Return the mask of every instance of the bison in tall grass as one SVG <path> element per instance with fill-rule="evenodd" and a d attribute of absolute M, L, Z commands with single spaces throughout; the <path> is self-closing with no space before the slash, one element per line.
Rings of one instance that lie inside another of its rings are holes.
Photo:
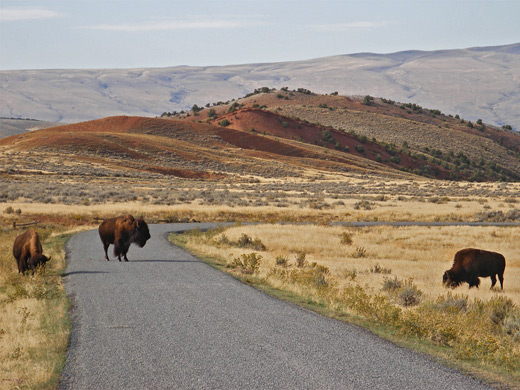
<path fill-rule="evenodd" d="M 23 274 L 26 270 L 32 270 L 34 272 L 39 265 L 44 266 L 52 257 L 47 258 L 43 253 L 42 247 L 38 233 L 35 230 L 31 229 L 16 237 L 13 247 L 13 255 L 17 262 L 18 268 L 18 272 Z"/>
<path fill-rule="evenodd" d="M 131 243 L 135 243 L 142 248 L 151 237 L 148 226 L 142 218 L 136 219 L 131 215 L 129 213 L 128 215 L 111 218 L 103 221 L 100 225 L 98 229 L 105 253 L 105 260 L 109 262 L 108 252 L 108 248 L 111 244 L 114 245 L 114 256 L 118 258 L 120 262 L 123 255 L 124 261 L 128 261 L 127 253 Z"/>
<path fill-rule="evenodd" d="M 480 282 L 479 277 L 490 277 L 492 282 L 491 288 L 495 287 L 497 275 L 500 281 L 501 289 L 503 289 L 503 276 L 505 268 L 505 259 L 502 254 L 478 249 L 468 248 L 458 251 L 455 255 L 453 265 L 451 269 L 445 271 L 443 277 L 443 284 L 448 287 L 454 288 L 465 282 L 468 282 L 470 288 L 474 286 L 479 287 Z"/>

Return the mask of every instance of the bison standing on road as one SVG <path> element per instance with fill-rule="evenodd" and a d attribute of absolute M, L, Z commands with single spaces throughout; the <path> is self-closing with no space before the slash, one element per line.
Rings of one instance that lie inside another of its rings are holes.
<path fill-rule="evenodd" d="M 151 237 L 148 226 L 142 218 L 136 220 L 131 214 L 127 215 L 108 219 L 103 221 L 100 225 L 98 230 L 105 252 L 105 260 L 109 262 L 108 251 L 109 244 L 114 244 L 114 256 L 118 258 L 120 262 L 123 255 L 124 261 L 129 261 L 126 255 L 131 243 L 135 243 L 142 248 Z"/>
<path fill-rule="evenodd" d="M 503 276 L 505 268 L 505 257 L 500 253 L 470 248 L 458 251 L 455 255 L 453 265 L 451 269 L 446 271 L 443 276 L 443 284 L 449 287 L 454 288 L 458 286 L 462 283 L 467 282 L 470 288 L 474 286 L 479 287 L 480 282 L 479 277 L 490 277 L 492 282 L 491 288 L 495 287 L 497 274 L 500 281 L 501 289 L 503 289 Z"/>
<path fill-rule="evenodd" d="M 19 273 L 23 273 L 28 270 L 32 270 L 34 272 L 39 265 L 44 266 L 47 261 L 49 261 L 51 257 L 47 258 L 43 253 L 41 244 L 38 233 L 35 230 L 31 229 L 15 238 L 13 248 L 13 254 L 17 262 Z"/>

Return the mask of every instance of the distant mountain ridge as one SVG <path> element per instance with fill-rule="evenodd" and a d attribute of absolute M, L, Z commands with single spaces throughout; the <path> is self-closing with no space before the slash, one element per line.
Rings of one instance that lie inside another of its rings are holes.
<path fill-rule="evenodd" d="M 205 67 L 180 66 L 163 68 L 77 70 L 22 70 L 0 71 L 0 117 L 28 117 L 57 122 L 76 122 L 116 115 L 158 116 L 165 112 L 185 110 L 196 104 L 200 106 L 220 101 L 226 101 L 243 96 L 257 88 L 265 86 L 279 89 L 286 86 L 292 89 L 305 88 L 318 93 L 338 92 L 342 95 L 368 95 L 390 99 L 405 103 L 414 103 L 473 121 L 480 119 L 487 123 L 501 126 L 506 124 L 520 130 L 520 43 L 510 45 L 452 50 L 426 51 L 406 51 L 388 54 L 362 53 L 329 57 L 302 61 Z"/>

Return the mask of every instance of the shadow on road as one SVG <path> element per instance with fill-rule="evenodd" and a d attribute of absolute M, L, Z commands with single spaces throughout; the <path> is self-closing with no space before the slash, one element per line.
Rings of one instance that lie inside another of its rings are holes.
<path fill-rule="evenodd" d="M 64 273 L 60 276 L 65 277 L 72 275 L 81 274 L 106 274 L 110 272 L 98 271 L 74 271 L 72 272 L 68 272 Z"/>
<path fill-rule="evenodd" d="M 131 260 L 130 258 L 129 262 L 132 263 L 152 263 L 156 262 L 161 263 L 200 263 L 200 261 L 196 260 Z"/>

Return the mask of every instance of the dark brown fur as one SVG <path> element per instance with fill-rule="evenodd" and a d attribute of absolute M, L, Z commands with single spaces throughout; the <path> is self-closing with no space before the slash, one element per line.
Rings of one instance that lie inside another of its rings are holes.
<path fill-rule="evenodd" d="M 16 259 L 19 273 L 23 273 L 28 270 L 32 270 L 34 272 L 39 265 L 45 266 L 43 265 L 52 258 L 47 258 L 42 252 L 42 246 L 38 234 L 35 230 L 31 229 L 15 238 L 13 248 L 13 255 Z"/>
<path fill-rule="evenodd" d="M 109 262 L 108 251 L 109 245 L 114 244 L 114 255 L 121 262 L 121 256 L 128 262 L 127 253 L 131 243 L 135 243 L 142 247 L 145 245 L 147 240 L 151 237 L 149 231 L 148 226 L 142 218 L 136 220 L 132 215 L 128 214 L 127 215 L 111 218 L 106 220 L 101 223 L 98 230 L 105 252 L 105 260 Z"/>
<path fill-rule="evenodd" d="M 503 290 L 503 278 L 505 267 L 505 257 L 500 253 L 470 248 L 458 251 L 455 255 L 453 265 L 451 269 L 446 271 L 443 276 L 443 283 L 448 287 L 454 288 L 465 282 L 468 282 L 470 288 L 474 286 L 479 287 L 480 282 L 479 277 L 490 277 L 492 282 L 491 289 L 496 285 L 496 275 L 499 278 L 501 287 Z"/>

